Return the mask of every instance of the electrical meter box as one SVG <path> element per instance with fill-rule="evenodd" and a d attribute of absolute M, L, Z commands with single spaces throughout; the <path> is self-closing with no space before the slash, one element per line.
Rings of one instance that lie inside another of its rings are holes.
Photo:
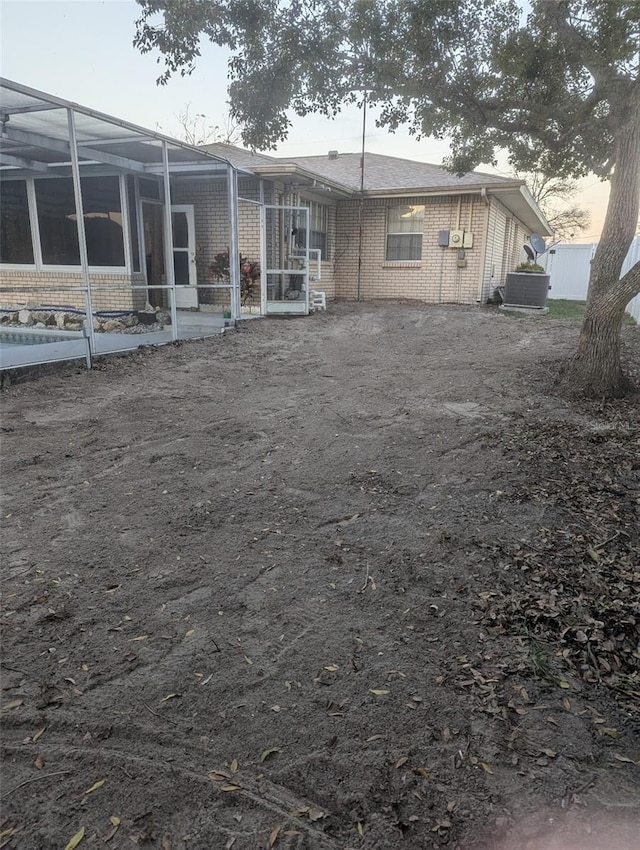
<path fill-rule="evenodd" d="M 464 230 L 451 230 L 449 236 L 449 247 L 458 248 L 462 248 L 463 244 Z"/>
<path fill-rule="evenodd" d="M 464 231 L 463 238 L 463 248 L 472 248 L 474 240 L 474 234 L 469 231 Z"/>

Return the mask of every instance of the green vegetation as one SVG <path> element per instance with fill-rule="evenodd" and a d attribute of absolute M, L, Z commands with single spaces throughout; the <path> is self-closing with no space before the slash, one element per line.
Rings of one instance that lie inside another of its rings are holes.
<path fill-rule="evenodd" d="M 546 318 L 583 321 L 586 301 L 579 301 L 564 299 L 548 299 L 547 304 L 549 311 Z"/>
<path fill-rule="evenodd" d="M 582 321 L 584 317 L 586 302 L 582 301 L 563 299 L 547 299 L 547 305 L 550 311 L 546 314 L 546 318 Z M 626 312 L 622 324 L 635 325 L 633 318 Z"/>

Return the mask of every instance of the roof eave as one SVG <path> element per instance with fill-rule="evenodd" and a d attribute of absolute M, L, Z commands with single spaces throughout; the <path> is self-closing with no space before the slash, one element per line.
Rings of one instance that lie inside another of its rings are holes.
<path fill-rule="evenodd" d="M 277 180 L 296 180 L 311 188 L 325 188 L 336 194 L 347 196 L 354 194 L 353 189 L 334 180 L 329 179 L 319 174 L 300 167 L 292 163 L 285 163 L 281 164 L 267 164 L 250 166 L 251 170 L 259 177 Z"/>
<path fill-rule="evenodd" d="M 456 186 L 416 187 L 398 188 L 378 188 L 365 190 L 365 197 L 405 197 L 424 196 L 459 195 L 480 194 L 482 190 L 489 191 L 496 189 L 519 189 L 523 184 L 519 181 L 510 182 L 469 184 Z"/>
<path fill-rule="evenodd" d="M 523 182 L 515 193 L 512 189 L 505 191 L 505 186 L 488 190 L 489 194 L 495 197 L 532 232 L 536 232 L 543 236 L 553 237 L 553 231 L 540 208 Z"/>

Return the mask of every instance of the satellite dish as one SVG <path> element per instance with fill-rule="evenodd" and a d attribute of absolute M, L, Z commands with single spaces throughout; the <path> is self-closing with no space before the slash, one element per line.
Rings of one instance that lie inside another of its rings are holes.
<path fill-rule="evenodd" d="M 527 244 L 526 243 L 523 247 L 526 254 L 529 260 L 533 261 L 534 260 L 536 255 L 535 254 L 532 248 Z"/>
<path fill-rule="evenodd" d="M 537 256 L 538 255 L 543 254 L 547 250 L 544 238 L 540 235 L 536 233 L 531 234 L 530 241 L 533 248 Z"/>

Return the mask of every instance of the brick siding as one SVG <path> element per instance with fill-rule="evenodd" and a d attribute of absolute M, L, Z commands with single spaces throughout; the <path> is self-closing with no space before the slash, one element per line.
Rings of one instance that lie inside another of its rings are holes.
<path fill-rule="evenodd" d="M 0 307 L 36 307 L 44 305 L 75 307 L 81 309 L 85 307 L 85 295 L 76 288 L 84 286 L 81 273 L 65 272 L 14 271 L 0 269 Z M 123 275 L 90 273 L 93 309 L 98 310 L 124 310 L 144 308 L 147 298 L 146 289 L 131 290 L 131 284 L 144 285 L 145 281 L 143 274 Z"/>

